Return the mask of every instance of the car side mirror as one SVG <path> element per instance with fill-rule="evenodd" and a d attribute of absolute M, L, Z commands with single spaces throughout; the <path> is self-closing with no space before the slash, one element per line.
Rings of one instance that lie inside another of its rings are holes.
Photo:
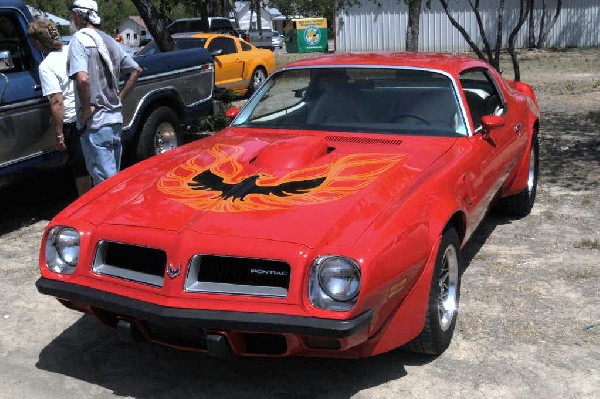
<path fill-rule="evenodd" d="M 14 65 L 10 51 L 9 51 L 4 50 L 0 51 L 0 72 L 4 72 L 13 70 L 15 66 Z"/>
<path fill-rule="evenodd" d="M 485 115 L 481 117 L 481 122 L 484 129 L 484 130 L 489 132 L 491 130 L 504 126 L 505 121 L 503 116 L 489 115 Z"/>
<path fill-rule="evenodd" d="M 225 113 L 225 116 L 230 119 L 233 119 L 238 116 L 241 110 L 240 108 L 236 107 L 231 107 L 233 108 L 229 108 Z"/>

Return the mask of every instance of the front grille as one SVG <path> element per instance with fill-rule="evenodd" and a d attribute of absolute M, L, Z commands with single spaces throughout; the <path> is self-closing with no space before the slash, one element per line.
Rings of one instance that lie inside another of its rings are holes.
<path fill-rule="evenodd" d="M 186 281 L 186 291 L 195 292 L 206 292 L 264 296 L 286 297 L 289 286 L 290 276 L 290 266 L 283 261 L 251 258 L 243 258 L 209 255 L 197 255 L 192 258 Z"/>
<path fill-rule="evenodd" d="M 138 282 L 155 286 L 162 286 L 167 260 L 166 254 L 163 250 L 121 243 L 106 241 L 102 241 L 97 245 L 93 268 L 94 273 L 103 274 L 121 278 L 126 280 Z"/>

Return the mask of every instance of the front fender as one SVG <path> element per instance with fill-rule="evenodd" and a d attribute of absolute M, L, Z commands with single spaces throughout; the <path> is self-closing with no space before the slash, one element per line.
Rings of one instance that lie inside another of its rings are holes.
<path fill-rule="evenodd" d="M 183 100 L 174 87 L 166 87 L 160 89 L 154 90 L 145 94 L 138 102 L 129 117 L 125 116 L 125 121 L 123 129 L 123 141 L 125 145 L 131 143 L 137 136 L 143 123 L 151 112 L 158 107 L 162 105 L 166 105 L 173 109 L 179 117 L 180 121 L 182 120 L 185 107 Z"/>

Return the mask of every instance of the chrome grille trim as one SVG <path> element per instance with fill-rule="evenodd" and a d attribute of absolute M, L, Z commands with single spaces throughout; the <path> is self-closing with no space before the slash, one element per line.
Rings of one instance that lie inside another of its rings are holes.
<path fill-rule="evenodd" d="M 92 267 L 92 271 L 97 274 L 106 275 L 123 279 L 129 281 L 140 283 L 157 287 L 162 287 L 164 279 L 164 270 L 166 267 L 166 255 L 162 250 L 135 245 L 102 240 L 97 245 L 94 259 Z M 159 277 L 159 275 L 131 269 L 117 265 L 112 265 L 107 262 L 107 254 L 108 250 L 111 245 L 116 245 L 129 246 L 143 251 L 145 249 L 154 252 L 159 251 L 163 252 L 165 259 L 165 263 L 162 267 L 162 273 Z"/>
<path fill-rule="evenodd" d="M 199 292 L 219 294 L 227 294 L 251 296 L 274 297 L 283 298 L 287 297 L 289 285 L 289 265 L 286 264 L 288 271 L 286 271 L 288 278 L 288 286 L 285 288 L 276 286 L 262 285 L 237 284 L 226 282 L 200 281 L 199 278 L 203 256 L 212 256 L 214 255 L 204 255 L 198 254 L 191 258 L 185 282 L 184 290 L 187 292 Z M 265 263 L 274 262 L 284 263 L 276 260 L 265 259 L 247 258 L 224 256 L 215 256 L 224 259 L 234 259 L 237 261 L 247 259 L 254 261 L 264 261 Z"/>

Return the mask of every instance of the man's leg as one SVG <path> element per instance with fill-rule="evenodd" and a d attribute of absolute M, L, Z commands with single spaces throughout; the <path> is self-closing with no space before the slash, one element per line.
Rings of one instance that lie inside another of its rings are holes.
<path fill-rule="evenodd" d="M 82 149 L 85 157 L 87 170 L 92 178 L 94 187 L 118 172 L 120 165 L 120 160 L 122 151 L 120 134 L 121 128 L 121 124 L 104 126 L 98 129 L 87 129 L 81 136 Z"/>

